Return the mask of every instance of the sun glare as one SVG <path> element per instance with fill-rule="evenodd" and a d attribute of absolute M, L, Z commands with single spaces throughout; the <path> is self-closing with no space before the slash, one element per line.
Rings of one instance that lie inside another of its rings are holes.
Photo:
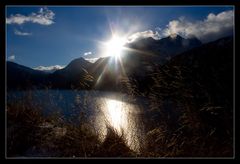
<path fill-rule="evenodd" d="M 122 53 L 123 47 L 124 49 L 124 44 L 126 43 L 126 39 L 122 37 L 117 36 L 113 36 L 111 40 L 106 43 L 106 52 L 107 56 L 109 56 L 120 57 Z"/>
<path fill-rule="evenodd" d="M 125 128 L 127 119 L 127 115 L 125 114 L 125 110 L 123 108 L 123 104 L 124 106 L 123 102 L 115 100 L 108 100 L 107 103 L 107 112 L 108 110 L 107 115 L 108 115 L 107 117 L 114 128 L 120 132 L 121 128 Z"/>
<path fill-rule="evenodd" d="M 124 140 L 129 148 L 137 152 L 139 151 L 140 146 L 139 137 L 141 134 L 141 129 L 137 130 L 140 123 L 134 116 L 133 113 L 135 114 L 140 112 L 139 108 L 136 106 L 128 102 L 123 101 L 119 99 L 102 98 L 98 100 L 103 104 L 100 108 L 101 112 L 102 110 L 102 115 L 98 115 L 96 122 L 97 128 L 100 135 L 99 136 L 100 140 L 103 142 L 108 134 L 107 131 L 109 127 L 111 127 L 117 135 L 121 136 Z"/>

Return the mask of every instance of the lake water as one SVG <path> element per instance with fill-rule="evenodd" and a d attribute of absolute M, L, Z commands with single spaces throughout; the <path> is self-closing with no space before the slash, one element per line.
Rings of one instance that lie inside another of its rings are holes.
<path fill-rule="evenodd" d="M 107 127 L 111 127 L 120 135 L 124 137 L 126 141 L 128 146 L 133 150 L 138 151 L 143 144 L 144 140 L 144 124 L 142 119 L 144 112 L 145 104 L 148 102 L 144 99 L 139 97 L 138 98 L 134 98 L 128 95 L 119 93 L 111 92 L 89 91 L 56 90 L 39 90 L 35 91 L 28 91 L 8 92 L 7 97 L 7 103 L 16 103 L 25 99 L 30 99 L 32 104 L 37 107 L 41 109 L 44 115 L 49 115 L 54 113 L 58 113 L 59 117 L 65 121 L 73 123 L 79 123 L 83 119 L 92 125 L 92 126 L 98 134 L 100 140 L 103 142 L 107 134 Z"/>

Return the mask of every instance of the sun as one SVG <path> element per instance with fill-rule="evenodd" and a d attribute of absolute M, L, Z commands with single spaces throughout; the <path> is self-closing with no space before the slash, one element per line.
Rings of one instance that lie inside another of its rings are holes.
<path fill-rule="evenodd" d="M 107 56 L 121 57 L 120 56 L 122 55 L 122 51 L 124 48 L 124 44 L 126 43 L 126 39 L 124 37 L 120 37 L 116 35 L 115 35 L 107 42 L 106 43 L 106 52 Z"/>

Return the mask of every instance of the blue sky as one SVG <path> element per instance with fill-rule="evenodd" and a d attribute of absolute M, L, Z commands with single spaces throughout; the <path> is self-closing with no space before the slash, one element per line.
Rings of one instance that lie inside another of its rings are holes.
<path fill-rule="evenodd" d="M 101 56 L 103 52 L 100 42 L 104 42 L 110 39 L 112 35 L 111 29 L 120 36 L 133 36 L 137 37 L 144 36 L 150 36 L 158 38 L 162 38 L 171 32 L 175 32 L 187 36 L 193 34 L 203 41 L 208 41 L 209 36 L 219 37 L 233 29 L 233 24 L 231 21 L 233 13 L 228 11 L 233 11 L 232 6 L 210 7 L 160 7 L 115 7 L 103 7 L 72 7 L 36 6 L 30 7 L 18 6 L 8 6 L 6 9 L 6 58 L 20 64 L 34 68 L 40 66 L 66 65 L 72 60 L 82 56 L 86 58 L 93 58 Z M 193 31 L 189 26 L 199 29 L 200 32 Z M 210 25 L 218 27 L 214 30 Z M 88 51 L 90 55 L 83 56 Z"/>

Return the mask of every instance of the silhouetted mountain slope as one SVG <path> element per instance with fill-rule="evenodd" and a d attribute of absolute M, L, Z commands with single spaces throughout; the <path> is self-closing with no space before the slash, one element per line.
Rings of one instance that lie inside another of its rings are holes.
<path fill-rule="evenodd" d="M 176 36 L 169 36 L 165 38 L 159 39 L 161 40 L 156 40 L 152 38 L 151 37 L 138 40 L 128 44 L 125 46 L 131 48 L 136 51 L 133 53 L 140 53 L 145 54 L 145 58 L 147 56 L 152 58 L 153 62 L 163 64 L 167 61 L 169 60 L 176 55 L 188 50 L 192 49 L 192 48 L 200 46 L 202 43 L 198 39 L 193 37 L 194 38 L 185 39 L 178 35 L 174 35 Z"/>
<path fill-rule="evenodd" d="M 94 77 L 95 81 L 94 80 L 94 85 L 93 89 L 106 90 L 112 91 L 113 90 L 118 90 L 119 80 L 123 74 L 123 73 L 120 62 L 113 57 L 104 57 L 106 58 L 101 58 L 97 60 L 89 70 L 90 74 Z"/>
<path fill-rule="evenodd" d="M 213 100 L 221 103 L 226 104 L 225 100 L 232 100 L 233 90 L 233 37 L 226 37 L 216 41 L 206 44 L 202 46 L 183 53 L 175 57 L 168 63 L 161 68 L 167 70 L 173 70 L 177 68 L 181 71 L 181 75 L 184 79 L 183 83 L 184 83 L 190 87 L 194 86 L 193 82 L 200 84 L 202 86 L 201 90 L 203 91 L 203 89 L 212 96 Z M 199 88 L 194 88 L 196 92 L 199 92 Z"/>
<path fill-rule="evenodd" d="M 92 74 L 93 74 L 94 77 L 97 78 L 101 75 L 105 67 L 110 63 L 111 57 L 103 57 L 105 58 L 100 58 L 94 63 L 93 64 L 91 68 L 89 68 L 89 72 Z"/>
<path fill-rule="evenodd" d="M 213 93 L 218 93 L 225 88 L 225 92 L 229 92 L 228 95 L 231 95 L 232 90 L 233 64 L 233 41 L 232 37 L 226 37 L 213 42 L 209 43 L 203 45 L 184 52 L 174 57 L 168 62 L 163 65 L 155 65 L 150 63 L 146 61 L 146 67 L 151 67 L 151 71 L 147 71 L 142 79 L 139 79 L 140 75 L 135 72 L 132 75 L 132 77 L 137 78 L 137 84 L 140 90 L 148 90 L 150 86 L 152 86 L 153 81 L 152 79 L 152 75 L 161 76 L 162 78 L 158 82 L 162 83 L 170 84 L 168 85 L 164 85 L 160 92 L 164 92 L 168 87 L 172 83 L 174 83 L 177 77 L 186 78 L 186 80 L 180 82 L 185 85 L 189 85 L 193 82 L 200 83 L 210 90 Z M 143 71 L 145 70 L 140 68 L 144 66 L 143 63 L 137 67 L 136 71 Z M 176 92 L 173 87 L 171 91 L 167 90 L 166 92 L 172 93 Z M 157 74 L 161 72 L 161 75 Z M 166 77 L 166 79 L 163 78 Z"/>
<path fill-rule="evenodd" d="M 140 82 L 139 85 L 143 85 L 139 88 L 141 89 L 147 86 L 141 81 L 150 82 L 147 75 L 154 72 L 154 66 L 165 63 L 172 57 L 182 52 L 187 50 L 201 45 L 201 43 L 198 39 L 194 38 L 189 39 L 185 39 L 178 35 L 170 37 L 171 36 L 167 37 L 160 40 L 156 40 L 150 37 L 138 40 L 126 45 L 129 49 L 126 50 L 122 53 L 126 55 L 121 56 L 121 62 L 118 60 L 114 61 L 114 57 L 110 57 L 98 60 L 95 64 L 96 71 L 91 71 L 95 79 L 100 79 L 95 83 L 95 87 L 99 89 L 107 88 L 108 89 L 113 88 L 120 89 L 119 85 L 122 79 L 130 78 Z M 118 69 L 114 68 L 117 67 Z"/>
<path fill-rule="evenodd" d="M 83 69 L 87 69 L 92 66 L 92 63 L 87 61 L 88 60 L 83 59 L 85 58 L 80 57 L 80 58 L 75 59 L 70 62 L 66 67 L 64 70 L 68 71 L 75 70 Z"/>
<path fill-rule="evenodd" d="M 75 59 L 69 63 L 66 67 L 60 70 L 55 71 L 54 73 L 49 76 L 49 80 L 53 88 L 77 88 L 81 89 L 84 88 L 88 88 L 90 87 L 93 80 L 92 76 L 88 73 L 88 71 L 93 64 L 87 61 L 83 58 L 77 58 L 79 59 Z"/>
<path fill-rule="evenodd" d="M 43 71 L 40 71 L 29 68 L 12 62 L 7 62 L 7 83 L 8 89 L 30 89 L 34 87 L 35 88 L 46 88 L 44 87 L 51 88 L 68 89 L 72 88 L 83 89 L 90 88 L 93 82 L 93 78 L 87 71 L 92 65 L 93 64 L 87 61 L 82 58 L 78 58 L 69 63 L 65 68 L 56 71 L 52 73 L 47 73 Z"/>
<path fill-rule="evenodd" d="M 91 63 L 87 61 L 83 58 L 77 58 L 79 59 L 75 59 L 68 64 L 65 68 L 55 71 L 52 75 L 55 76 L 59 76 L 67 78 L 75 78 L 75 76 L 82 75 L 84 75 L 92 64 L 93 63 Z"/>
<path fill-rule="evenodd" d="M 13 62 L 7 61 L 7 89 L 18 89 L 16 88 L 23 89 L 27 89 L 33 87 L 43 87 L 45 84 L 46 86 L 47 78 L 48 74 L 44 72 L 32 69 L 18 64 Z"/>

